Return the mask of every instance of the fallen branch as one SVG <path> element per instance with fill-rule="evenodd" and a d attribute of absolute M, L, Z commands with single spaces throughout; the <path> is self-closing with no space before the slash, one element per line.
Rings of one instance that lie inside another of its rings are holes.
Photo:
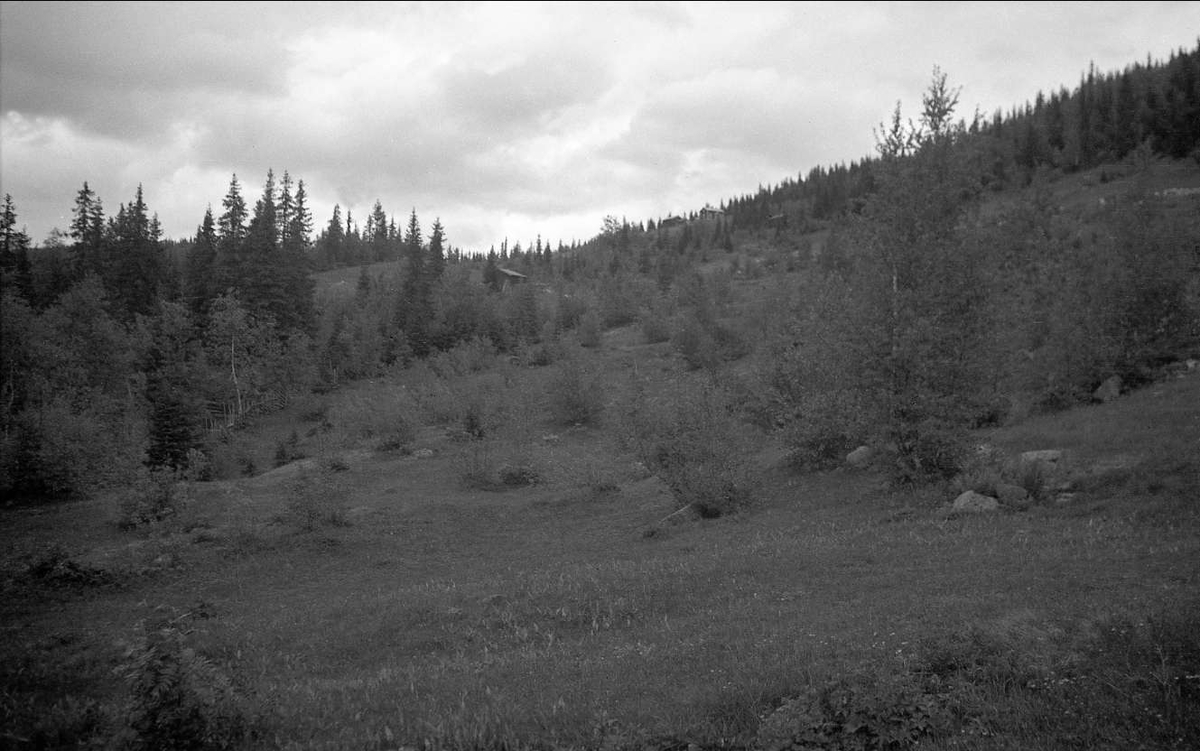
<path fill-rule="evenodd" d="M 667 516 L 657 522 L 657 524 L 661 524 L 665 522 L 675 516 L 691 508 L 695 503 L 690 503 L 673 512 Z"/>

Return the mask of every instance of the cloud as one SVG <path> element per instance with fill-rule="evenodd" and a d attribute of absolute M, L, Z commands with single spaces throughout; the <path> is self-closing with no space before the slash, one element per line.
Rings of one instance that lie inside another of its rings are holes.
<path fill-rule="evenodd" d="M 281 91 L 286 63 L 280 34 L 273 25 L 246 24 L 240 17 L 247 9 L 239 5 L 83 3 L 6 3 L 3 12 L 3 67 L 0 71 L 4 111 L 69 118 L 78 127 L 103 135 L 125 138 L 151 138 L 184 112 L 185 95 L 196 92 L 259 96 Z"/>
<path fill-rule="evenodd" d="M 1065 6 L 1040 4 L 740 3 L 0 3 L 0 176 L 35 238 L 66 222 L 75 192 L 86 179 L 110 207 L 132 195 L 139 182 L 171 237 L 191 234 L 209 202 L 218 206 L 233 173 L 256 195 L 269 167 L 305 181 L 319 228 L 336 202 L 363 218 L 377 199 L 400 218 L 415 207 L 423 221 L 439 215 L 455 243 L 483 249 L 504 235 L 590 237 L 606 213 L 645 219 L 730 198 L 822 165 L 858 159 L 873 152 L 872 130 L 900 99 L 914 117 L 935 63 L 963 90 L 961 115 L 1019 104 L 1051 86 L 1073 86 L 1091 58 L 1104 71 L 1195 43 L 1200 4 L 1145 3 L 1132 15 L 1124 2 Z"/>

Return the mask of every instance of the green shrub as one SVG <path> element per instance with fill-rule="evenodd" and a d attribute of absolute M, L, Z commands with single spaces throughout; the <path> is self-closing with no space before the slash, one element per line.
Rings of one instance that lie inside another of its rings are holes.
<path fill-rule="evenodd" d="M 147 627 L 141 640 L 127 651 L 121 672 L 131 687 L 124 746 L 135 749 L 216 749 L 250 745 L 256 734 L 249 703 L 226 673 L 186 644 L 186 635 L 174 621 Z"/>
<path fill-rule="evenodd" d="M 342 484 L 337 477 L 338 473 L 347 470 L 346 466 L 336 459 L 329 459 L 319 463 L 315 469 L 305 470 L 288 486 L 289 494 L 286 506 L 286 519 L 304 532 L 313 532 L 325 525 L 343 527 L 349 525 L 343 501 L 344 494 Z"/>
<path fill-rule="evenodd" d="M 839 465 L 850 451 L 863 444 L 870 432 L 866 420 L 868 412 L 861 394 L 853 390 L 831 390 L 804 395 L 794 407 L 797 414 L 785 422 L 784 441 L 790 450 L 791 462 L 803 469 L 825 469 Z"/>
<path fill-rule="evenodd" d="M 13 453 L 5 461 L 12 489 L 53 497 L 85 497 L 98 490 L 128 482 L 141 464 L 141 443 L 136 437 L 120 429 L 112 415 L 101 414 L 97 409 L 76 410 L 63 399 L 56 399 L 36 409 L 27 409 L 18 416 L 16 429 L 6 442 L 5 450 Z"/>
<path fill-rule="evenodd" d="M 331 405 L 329 417 L 334 426 L 327 439 L 330 445 L 337 448 L 354 448 L 366 443 L 376 450 L 389 451 L 402 449 L 414 441 L 418 422 L 414 415 L 417 410 L 414 398 L 404 390 L 397 388 L 384 392 L 374 391 L 369 393 L 353 392 L 343 395 Z"/>
<path fill-rule="evenodd" d="M 589 348 L 596 348 L 600 346 L 602 341 L 602 329 L 600 317 L 594 309 L 590 309 L 583 314 L 579 321 L 578 330 L 578 335 L 581 346 Z"/>
<path fill-rule="evenodd" d="M 542 480 L 540 474 L 535 468 L 525 465 L 513 465 L 505 464 L 499 468 L 498 475 L 500 483 L 507 487 L 522 487 L 537 484 Z"/>
<path fill-rule="evenodd" d="M 759 744 L 767 749 L 827 749 L 832 751 L 871 750 L 888 751 L 913 748 L 940 731 L 942 712 L 936 697 L 923 692 L 909 681 L 899 680 L 888 682 L 858 678 L 848 678 L 830 681 L 782 704 L 759 727 Z"/>
<path fill-rule="evenodd" d="M 115 582 L 113 575 L 108 571 L 80 563 L 72 558 L 62 545 L 53 544 L 40 551 L 25 570 L 26 578 L 40 585 L 52 587 L 84 587 L 105 586 Z"/>
<path fill-rule="evenodd" d="M 126 530 L 161 521 L 179 513 L 189 500 L 188 484 L 182 480 L 179 472 L 165 468 L 146 469 L 144 467 L 130 489 L 122 496 L 119 507 L 118 527 Z"/>
<path fill-rule="evenodd" d="M 561 361 L 558 371 L 549 384 L 548 400 L 552 417 L 558 423 L 564 425 L 582 425 L 594 423 L 604 411 L 604 393 L 599 376 L 591 371 L 577 357 Z"/>
<path fill-rule="evenodd" d="M 961 427 L 932 419 L 900 423 L 891 432 L 890 436 L 896 449 L 892 477 L 894 483 L 903 486 L 914 486 L 951 479 L 960 472 L 969 453 L 969 444 Z"/>
<path fill-rule="evenodd" d="M 458 343 L 448 350 L 437 354 L 427 359 L 428 365 L 440 378 L 447 379 L 484 371 L 493 367 L 498 357 L 497 348 L 494 342 L 489 338 L 477 335 Z"/>
<path fill-rule="evenodd" d="M 627 410 L 624 430 L 627 442 L 641 461 L 668 486 L 680 508 L 691 506 L 703 517 L 723 516 L 752 504 L 757 494 L 758 484 L 751 467 L 750 452 L 753 441 L 748 428 L 737 420 L 725 395 L 708 382 L 679 385 L 673 394 L 657 399 L 635 398 Z"/>
<path fill-rule="evenodd" d="M 273 459 L 273 466 L 278 468 L 298 459 L 304 458 L 304 454 L 298 450 L 299 437 L 297 433 L 294 429 L 287 439 L 279 441 L 276 445 L 276 449 Z"/>
<path fill-rule="evenodd" d="M 639 317 L 643 335 L 647 344 L 655 344 L 670 341 L 672 332 L 670 318 L 663 311 L 654 309 L 644 309 Z"/>

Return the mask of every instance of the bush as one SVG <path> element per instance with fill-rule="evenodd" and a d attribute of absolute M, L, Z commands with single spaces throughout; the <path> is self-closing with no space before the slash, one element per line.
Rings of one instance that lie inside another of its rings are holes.
<path fill-rule="evenodd" d="M 863 444 L 869 433 L 866 421 L 867 410 L 860 393 L 850 390 L 831 390 L 806 396 L 795 406 L 797 413 L 784 429 L 784 439 L 791 452 L 791 462 L 803 469 L 825 469 L 839 465 L 850 451 Z"/>
<path fill-rule="evenodd" d="M 578 357 L 563 361 L 560 365 L 558 371 L 550 382 L 548 398 L 551 414 L 556 422 L 563 425 L 577 425 L 590 424 L 596 421 L 604 409 L 604 393 L 599 377 L 594 373 L 590 373 Z"/>
<path fill-rule="evenodd" d="M 337 473 L 345 471 L 346 465 L 335 459 L 322 461 L 315 470 L 305 470 L 290 484 L 286 518 L 304 532 L 312 532 L 325 525 L 343 527 L 349 525 L 342 499 L 344 495 Z"/>
<path fill-rule="evenodd" d="M 58 544 L 52 544 L 41 551 L 25 570 L 26 577 L 36 583 L 51 587 L 81 587 L 104 586 L 114 583 L 114 576 L 108 571 L 80 563 L 71 558 L 67 550 Z"/>
<path fill-rule="evenodd" d="M 541 475 L 535 468 L 525 465 L 514 465 L 506 464 L 500 467 L 498 474 L 500 483 L 507 487 L 522 487 L 536 484 L 541 481 Z"/>
<path fill-rule="evenodd" d="M 905 422 L 892 431 L 891 437 L 896 447 L 896 459 L 891 477 L 895 484 L 903 486 L 921 485 L 951 479 L 961 471 L 969 453 L 968 443 L 962 429 L 954 425 L 931 419 L 919 421 Z"/>
<path fill-rule="evenodd" d="M 355 447 L 365 442 L 376 450 L 388 451 L 401 449 L 415 441 L 417 420 L 414 416 L 416 409 L 413 397 L 398 388 L 386 393 L 372 392 L 368 394 L 350 392 L 338 399 L 331 406 L 329 418 L 334 426 L 334 430 L 329 440 L 332 445 L 338 447 Z"/>
<path fill-rule="evenodd" d="M 277 468 L 290 463 L 295 460 L 304 458 L 304 454 L 298 450 L 299 437 L 297 433 L 294 429 L 287 439 L 281 441 L 276 444 L 276 449 L 273 460 L 273 465 Z"/>
<path fill-rule="evenodd" d="M 185 634 L 174 621 L 146 628 L 144 637 L 127 651 L 121 671 L 130 685 L 130 705 L 127 718 L 126 745 L 134 749 L 193 749 L 226 748 L 248 744 L 256 736 L 247 699 L 238 691 L 230 678 L 213 663 L 186 645 Z"/>
<path fill-rule="evenodd" d="M 179 513 L 186 504 L 189 498 L 187 483 L 181 480 L 179 472 L 165 468 L 147 469 L 143 468 L 131 488 L 120 500 L 118 527 L 126 530 L 161 521 Z"/>
<path fill-rule="evenodd" d="M 467 375 L 487 370 L 494 366 L 498 356 L 496 346 L 490 338 L 477 335 L 467 340 L 460 342 L 448 350 L 427 359 L 428 365 L 436 375 L 444 379 Z"/>
<path fill-rule="evenodd" d="M 672 333 L 670 319 L 662 309 L 644 309 L 640 316 L 641 328 L 647 344 L 655 344 L 670 341 Z"/>
<path fill-rule="evenodd" d="M 763 748 L 830 749 L 875 749 L 884 750 L 913 748 L 938 731 L 943 723 L 942 712 L 937 697 L 924 692 L 911 681 L 897 680 L 887 682 L 863 678 L 848 678 L 830 681 L 782 704 L 760 726 L 758 738 Z"/>
<path fill-rule="evenodd" d="M 752 473 L 749 451 L 753 441 L 747 428 L 735 418 L 725 395 L 707 382 L 681 386 L 670 396 L 655 400 L 637 397 L 628 407 L 625 429 L 626 439 L 639 459 L 669 487 L 680 508 L 691 506 L 702 516 L 708 518 L 726 515 L 752 504 L 756 496 L 758 484 Z"/>
<path fill-rule="evenodd" d="M 600 317 L 594 309 L 589 309 L 580 319 L 578 329 L 578 335 L 581 346 L 589 348 L 596 348 L 600 346 L 602 341 L 602 329 Z"/>
<path fill-rule="evenodd" d="M 12 449 L 14 454 L 5 461 L 12 488 L 38 495 L 65 497 L 84 497 L 98 490 L 127 482 L 136 473 L 141 461 L 141 444 L 132 437 L 122 432 L 111 416 L 101 414 L 96 409 L 74 410 L 64 399 L 57 399 L 36 409 L 27 409 L 18 416 L 16 434 L 9 436 L 4 450 Z"/>
<path fill-rule="evenodd" d="M 714 370 L 723 362 L 740 359 L 748 353 L 749 348 L 744 338 L 735 331 L 714 320 L 693 316 L 685 316 L 678 325 L 671 339 L 673 345 L 692 369 Z"/>

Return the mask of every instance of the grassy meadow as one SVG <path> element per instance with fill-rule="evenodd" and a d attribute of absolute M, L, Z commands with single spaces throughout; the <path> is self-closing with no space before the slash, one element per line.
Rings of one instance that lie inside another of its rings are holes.
<path fill-rule="evenodd" d="M 647 403 L 695 394 L 695 378 L 668 343 L 650 344 L 636 326 L 607 331 L 597 348 L 563 339 L 560 360 L 538 368 L 467 347 L 391 375 L 306 399 L 234 435 L 215 459 L 249 475 L 179 487 L 166 519 L 125 531 L 118 523 L 130 504 L 127 490 L 94 501 L 1 510 L 3 591 L 0 601 L 0 748 L 217 747 L 312 749 L 464 748 L 683 749 L 931 748 L 1058 749 L 1196 748 L 1200 741 L 1200 371 L 1184 372 L 1118 399 L 976 433 L 978 442 L 1012 457 L 1026 450 L 1062 449 L 1065 458 L 1030 505 L 977 516 L 945 513 L 955 489 L 893 490 L 879 469 L 798 473 L 773 437 L 754 431 L 736 446 L 739 466 L 754 478 L 754 506 L 716 519 L 698 518 L 631 450 L 628 425 Z M 762 281 L 735 281 L 735 291 L 761 291 Z"/>

